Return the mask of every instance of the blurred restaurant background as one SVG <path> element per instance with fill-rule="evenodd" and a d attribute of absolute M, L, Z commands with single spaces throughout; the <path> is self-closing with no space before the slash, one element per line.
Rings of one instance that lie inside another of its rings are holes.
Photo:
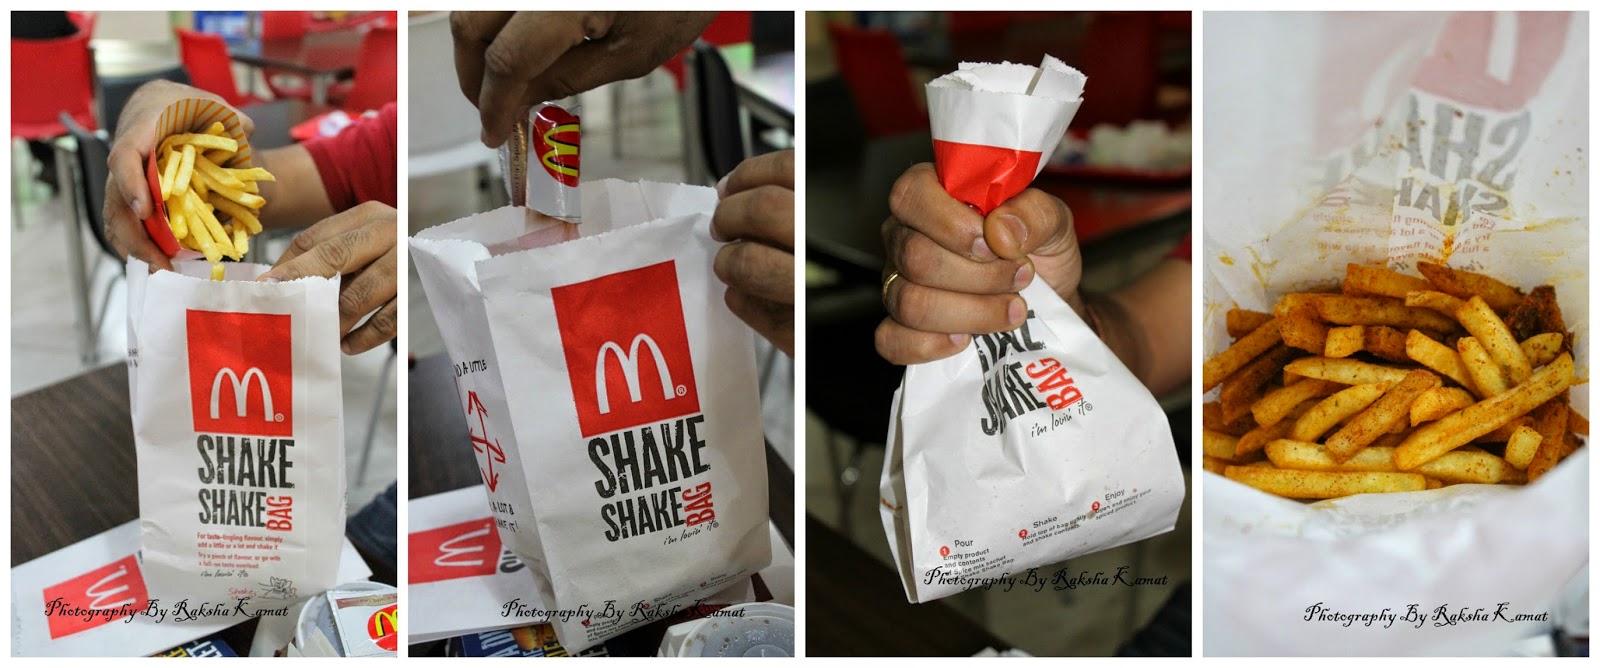
<path fill-rule="evenodd" d="M 76 391 L 76 385 L 125 365 L 127 350 L 125 266 L 103 233 L 102 209 L 108 172 L 105 160 L 121 108 L 139 86 L 156 78 L 185 83 L 221 96 L 255 122 L 254 148 L 274 148 L 337 132 L 356 118 L 397 99 L 398 35 L 395 12 L 307 11 L 156 11 L 147 12 L 12 12 L 12 222 L 12 382 L 14 425 L 26 417 L 16 414 L 49 391 Z M 354 513 L 396 479 L 394 346 L 382 346 L 358 356 L 342 356 L 349 512 Z M 299 230 L 270 230 L 253 240 L 246 260 L 272 264 Z"/>
<path fill-rule="evenodd" d="M 807 186 L 807 425 L 808 655 L 971 655 L 986 649 L 1067 656 L 1189 654 L 1190 513 L 1187 501 L 1174 532 L 1038 570 L 1043 575 L 1059 570 L 1113 573 L 1124 564 L 1139 575 L 1168 576 L 1169 586 L 1090 586 L 1064 591 L 971 592 L 920 605 L 909 604 L 894 567 L 877 507 L 891 399 L 902 372 L 877 356 L 872 334 L 885 313 L 880 299 L 884 253 L 879 228 L 889 215 L 888 196 L 894 180 L 913 164 L 934 159 L 923 86 L 965 62 L 1017 62 L 1036 65 L 1049 53 L 1088 75 L 1084 101 L 1062 143 L 1033 185 L 1062 199 L 1072 211 L 1084 261 L 1083 290 L 1111 292 L 1151 269 L 1191 233 L 1191 35 L 1189 12 L 806 12 Z M 1186 471 L 1191 447 L 1188 386 L 1161 399 Z"/>

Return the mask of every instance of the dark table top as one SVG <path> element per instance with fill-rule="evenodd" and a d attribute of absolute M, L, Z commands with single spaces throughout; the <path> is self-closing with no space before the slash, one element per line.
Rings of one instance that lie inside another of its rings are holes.
<path fill-rule="evenodd" d="M 971 656 L 986 648 L 1004 649 L 1010 645 L 940 601 L 917 604 L 908 603 L 897 573 L 815 517 L 807 515 L 807 580 L 807 656 Z"/>
<path fill-rule="evenodd" d="M 229 48 L 231 59 L 253 66 L 276 68 L 311 75 L 329 75 L 347 77 L 352 75 L 359 55 L 363 32 L 351 29 L 305 34 L 301 36 L 248 41 Z"/>
<path fill-rule="evenodd" d="M 129 401 L 128 373 L 125 364 L 116 363 L 12 399 L 12 563 L 14 567 L 138 518 L 137 467 Z M 257 621 L 253 619 L 220 632 L 225 641 L 238 652 L 248 651 Z"/>
<path fill-rule="evenodd" d="M 409 402 L 409 498 L 419 498 L 483 483 L 468 435 L 468 428 L 452 378 L 451 366 L 446 356 L 442 354 L 413 360 L 408 382 Z M 767 444 L 769 516 L 793 550 L 794 473 Z M 635 656 L 654 655 L 667 627 L 683 619 L 670 618 L 634 630 L 608 642 L 607 647 L 613 654 Z M 443 641 L 413 645 L 411 656 L 438 656 L 443 654 Z M 771 600 L 764 584 L 757 578 L 757 599 Z"/>

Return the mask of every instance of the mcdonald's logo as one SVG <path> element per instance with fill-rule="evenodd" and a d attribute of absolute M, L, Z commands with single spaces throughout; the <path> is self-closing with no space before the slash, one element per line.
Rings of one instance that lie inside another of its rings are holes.
<path fill-rule="evenodd" d="M 561 107 L 554 105 L 543 105 L 537 112 L 533 120 L 533 154 L 548 175 L 560 184 L 570 187 L 578 187 L 581 137 L 579 118 Z"/>
<path fill-rule="evenodd" d="M 141 610 L 148 605 L 148 595 L 136 555 L 130 555 L 119 560 L 60 583 L 43 588 L 44 606 L 58 599 L 69 609 L 84 608 L 95 610 L 107 610 L 126 607 L 132 610 Z M 102 614 L 91 618 L 85 615 L 49 614 L 47 618 L 49 635 L 54 640 L 104 625 L 113 619 Z"/>
<path fill-rule="evenodd" d="M 262 314 L 189 310 L 186 317 L 191 398 L 194 428 L 196 432 L 292 437 L 293 373 L 291 316 L 284 314 Z"/>
<path fill-rule="evenodd" d="M 392 604 L 376 612 L 367 621 L 367 632 L 370 639 L 380 648 L 389 651 L 395 651 L 397 647 L 398 621 L 398 613 L 397 604 Z"/>
<path fill-rule="evenodd" d="M 582 435 L 587 437 L 697 413 L 699 405 L 675 262 L 669 261 L 552 289 L 552 298 Z"/>
<path fill-rule="evenodd" d="M 408 550 L 410 567 L 409 580 L 412 585 L 460 578 L 492 575 L 497 572 L 502 546 L 498 533 L 491 518 L 485 517 L 457 524 L 411 533 Z"/>

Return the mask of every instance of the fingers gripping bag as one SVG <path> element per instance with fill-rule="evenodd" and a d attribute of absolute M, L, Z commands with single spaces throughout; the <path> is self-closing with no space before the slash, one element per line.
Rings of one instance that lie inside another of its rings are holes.
<path fill-rule="evenodd" d="M 344 538 L 345 488 L 337 279 L 307 278 L 275 284 L 255 281 L 269 266 L 227 262 L 223 281 L 210 280 L 211 266 L 203 260 L 175 260 L 173 270 L 151 274 L 146 264 L 134 258 L 127 266 L 130 399 L 136 445 L 143 568 L 151 599 L 227 604 L 230 611 L 244 598 L 246 611 L 279 606 L 317 594 L 335 585 Z"/>
<path fill-rule="evenodd" d="M 1155 398 L 1045 282 L 1035 281 L 1021 292 L 1030 310 L 1024 326 L 1014 331 L 974 337 L 970 349 L 947 359 L 907 367 L 893 403 L 879 510 L 909 601 L 926 602 L 984 585 L 988 580 L 1143 539 L 1173 529 L 1185 490 L 1168 423 Z M 1085 77 L 1048 55 L 1042 66 L 969 64 L 927 86 L 938 175 L 948 193 L 986 213 L 1025 189 L 1043 166 L 1044 157 L 1061 139 L 1080 103 Z"/>
<path fill-rule="evenodd" d="M 527 565 L 562 644 L 577 652 L 736 583 L 768 564 L 766 473 L 752 333 L 726 306 L 711 267 L 718 244 L 708 235 L 716 194 L 709 188 L 609 180 L 581 184 L 583 224 L 574 226 L 514 205 L 425 230 L 411 240 L 412 253 L 455 370 L 456 385 L 501 541 Z"/>
<path fill-rule="evenodd" d="M 1382 267 L 1416 277 L 1421 260 L 1484 274 L 1522 290 L 1552 285 L 1571 339 L 1578 383 L 1570 387 L 1570 406 L 1588 415 L 1588 192 L 1588 32 L 1585 12 L 1496 13 L 1260 14 L 1206 15 L 1205 217 L 1206 229 L 1203 342 L 1207 359 L 1229 346 L 1224 317 L 1230 307 L 1269 311 L 1284 293 L 1338 288 L 1349 263 Z M 1564 618 L 1561 609 L 1588 609 L 1588 448 L 1582 447 L 1528 485 L 1457 484 L 1427 491 L 1364 495 L 1307 503 L 1278 498 L 1218 475 L 1205 475 L 1206 651 L 1218 655 L 1424 655 L 1509 654 L 1520 641 L 1548 646 L 1552 629 L 1587 637 L 1587 613 Z M 1379 615 L 1384 612 L 1398 618 L 1344 623 L 1336 615 Z"/>

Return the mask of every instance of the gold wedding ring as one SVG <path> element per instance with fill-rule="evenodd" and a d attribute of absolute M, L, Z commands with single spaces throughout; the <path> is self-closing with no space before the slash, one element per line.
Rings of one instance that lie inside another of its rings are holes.
<path fill-rule="evenodd" d="M 890 285 L 901 276 L 899 271 L 893 271 L 884 282 L 882 288 L 882 296 L 884 301 L 887 302 L 887 296 Z"/>

